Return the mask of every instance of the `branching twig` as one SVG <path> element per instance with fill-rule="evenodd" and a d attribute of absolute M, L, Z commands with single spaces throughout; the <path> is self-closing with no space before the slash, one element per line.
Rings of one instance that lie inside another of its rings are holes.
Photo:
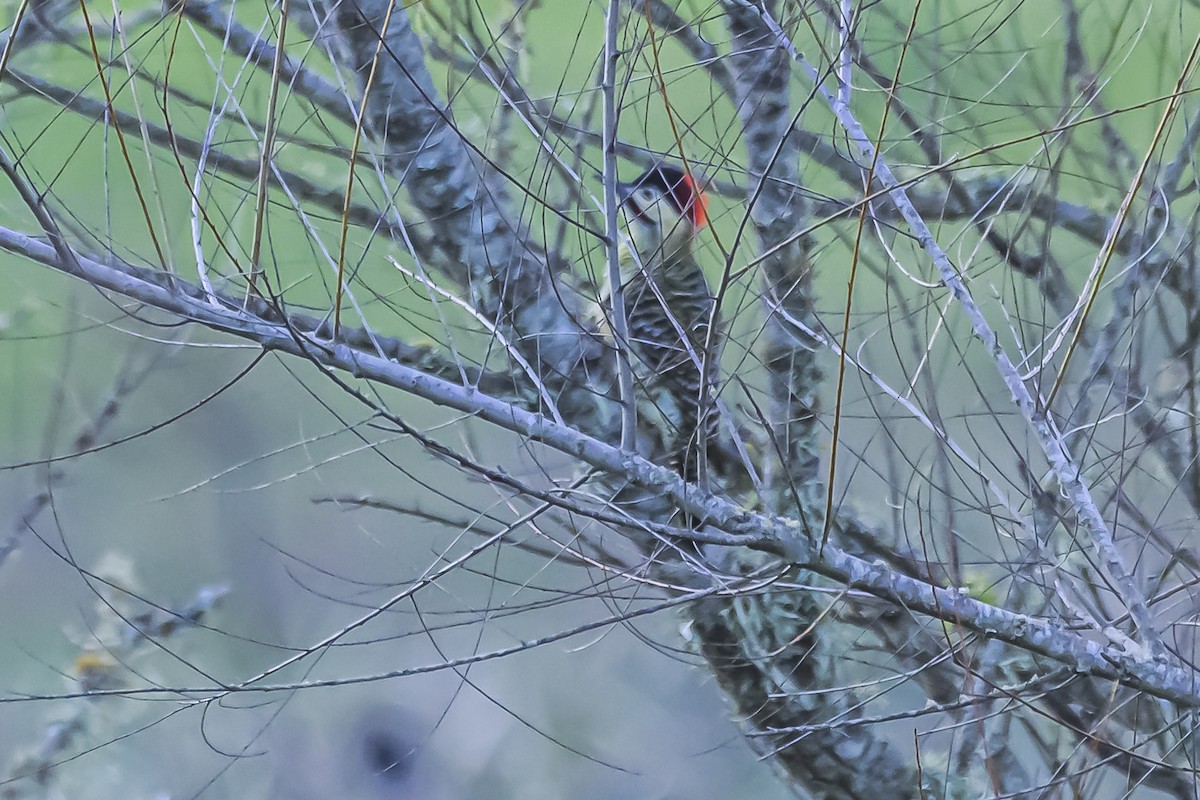
<path fill-rule="evenodd" d="M 1058 661 L 1079 672 L 1103 677 L 1190 707 L 1200 707 L 1192 670 L 1166 664 L 1146 653 L 1122 646 L 1104 646 L 1049 621 L 1009 611 L 972 598 L 964 591 L 939 588 L 846 553 L 830 543 L 819 556 L 801 521 L 750 513 L 729 500 L 704 493 L 672 472 L 596 439 L 499 400 L 352 347 L 302 338 L 295 330 L 240 308 L 237 301 L 214 308 L 197 286 L 185 292 L 167 287 L 161 272 L 78 257 L 73 265 L 62 265 L 52 247 L 13 231 L 0 228 L 0 248 L 70 273 L 96 287 L 113 291 L 193 322 L 259 343 L 263 347 L 310 359 L 334 370 L 394 387 L 452 409 L 469 412 L 480 419 L 569 454 L 590 465 L 662 493 L 683 510 L 706 521 L 719 535 L 692 534 L 711 542 L 760 549 L 817 572 L 850 587 L 861 589 L 916 611 L 958 624 Z"/>
<path fill-rule="evenodd" d="M 854 145 L 867 161 L 875 164 L 875 172 L 888 191 L 889 196 L 935 265 L 943 281 L 953 294 L 969 320 L 973 330 L 994 362 L 1015 403 L 1038 440 L 1046 457 L 1071 499 L 1107 571 L 1117 584 L 1145 645 L 1158 657 L 1165 660 L 1167 656 L 1140 588 L 1127 568 L 1101 512 L 1092 497 L 1091 492 L 1056 425 L 1031 394 L 1020 373 L 1000 345 L 992 328 L 957 270 L 922 217 L 912 205 L 902 184 L 894 175 L 884 159 L 878 158 L 873 144 L 852 112 L 821 85 L 822 76 L 793 46 L 785 33 L 767 13 L 744 0 L 735 0 L 760 14 L 814 83 Z"/>

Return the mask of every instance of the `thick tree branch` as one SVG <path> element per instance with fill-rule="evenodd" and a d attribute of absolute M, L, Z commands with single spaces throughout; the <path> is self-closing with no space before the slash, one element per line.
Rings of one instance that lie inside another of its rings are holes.
<path fill-rule="evenodd" d="M 860 589 L 910 609 L 961 626 L 1055 660 L 1080 673 L 1109 679 L 1191 708 L 1200 708 L 1200 696 L 1195 671 L 1164 663 L 1119 637 L 1107 645 L 1077 634 L 1056 621 L 1015 613 L 972 598 L 967 591 L 937 587 L 852 555 L 831 544 L 819 553 L 805 521 L 750 512 L 730 500 L 704 493 L 665 468 L 467 386 L 451 383 L 365 350 L 306 337 L 284 323 L 232 304 L 211 305 L 202 291 L 160 272 L 109 260 L 108 264 L 77 255 L 72 264 L 63 264 L 51 246 L 13 230 L 0 228 L 0 248 L 72 275 L 100 289 L 108 290 L 187 320 L 255 342 L 270 349 L 295 355 L 338 371 L 400 389 L 441 406 L 460 411 L 568 454 L 584 463 L 656 491 L 724 535 L 723 543 L 756 549 L 818 573 L 846 587 Z"/>
<path fill-rule="evenodd" d="M 1092 543 L 1106 570 L 1120 588 L 1122 600 L 1127 606 L 1143 641 L 1158 657 L 1165 660 L 1167 655 L 1146 603 L 1142 590 L 1124 563 L 1124 559 L 1080 469 L 1074 462 L 1066 443 L 1053 420 L 1043 411 L 1041 402 L 1033 397 L 1021 374 L 1000 344 L 994 331 L 960 275 L 924 220 L 911 203 L 902 184 L 878 155 L 875 147 L 852 112 L 821 84 L 821 75 L 791 44 L 784 32 L 768 13 L 749 4 L 748 0 L 732 0 L 758 13 L 806 72 L 843 127 L 850 139 L 888 191 L 888 195 L 931 259 L 942 279 L 968 318 L 975 336 L 983 343 L 1018 408 L 1036 437 L 1051 467 L 1070 496 L 1072 504 L 1091 537 Z"/>
<path fill-rule="evenodd" d="M 765 309 L 763 361 L 770 377 L 770 420 L 775 447 L 782 457 L 784 473 L 776 480 L 774 502 L 781 508 L 795 492 L 819 492 L 819 437 L 822 429 L 817 423 L 817 400 L 821 377 L 817 346 L 809 332 L 820 329 L 815 319 L 808 237 L 794 237 L 809 219 L 799 179 L 800 146 L 794 134 L 794 113 L 790 99 L 791 67 L 786 51 L 775 43 L 758 16 L 732 3 L 725 6 L 732 37 L 735 102 L 742 122 L 750 176 L 746 210 L 754 225 L 761 251 L 768 254 L 763 263 Z"/>
<path fill-rule="evenodd" d="M 379 53 L 366 104 L 368 128 L 387 142 L 387 170 L 401 180 L 413 205 L 429 219 L 435 242 L 454 263 L 465 266 L 466 288 L 475 307 L 499 325 L 514 329 L 509 339 L 526 350 L 527 357 L 546 368 L 545 380 L 555 391 L 570 394 L 575 401 L 559 403 L 596 421 L 594 391 L 571 389 L 566 378 L 583 362 L 600 362 L 603 354 L 599 344 L 579 329 L 580 304 L 573 291 L 554 276 L 543 252 L 520 221 L 495 203 L 487 188 L 490 168 L 457 130 L 450 111 L 440 99 L 424 61 L 424 50 L 405 11 L 391 0 L 360 0 L 338 4 L 335 15 L 351 60 L 347 65 L 361 82 L 371 73 L 372 54 Z M 615 429 L 612 419 L 594 429 Z"/>

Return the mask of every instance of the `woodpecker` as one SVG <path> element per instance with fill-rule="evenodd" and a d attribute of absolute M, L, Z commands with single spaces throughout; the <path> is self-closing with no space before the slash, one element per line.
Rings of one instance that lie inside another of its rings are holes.
<path fill-rule="evenodd" d="M 641 390 L 638 400 L 640 428 L 652 430 L 668 463 L 691 482 L 708 471 L 701 469 L 702 457 L 714 452 L 718 437 L 718 418 L 713 404 L 718 378 L 716 366 L 717 343 L 709 340 L 709 327 L 713 320 L 714 297 L 694 254 L 694 243 L 701 228 L 707 223 L 705 197 L 691 176 L 675 166 L 659 164 L 629 183 L 618 183 L 618 198 L 627 218 L 636 253 L 622 252 L 621 269 L 632 368 Z"/>

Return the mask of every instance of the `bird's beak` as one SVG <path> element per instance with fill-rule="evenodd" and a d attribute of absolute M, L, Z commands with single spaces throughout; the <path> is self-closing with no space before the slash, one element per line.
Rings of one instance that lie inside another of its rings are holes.
<path fill-rule="evenodd" d="M 642 223 L 650 224 L 642 209 L 633 196 L 639 185 L 638 183 L 626 183 L 618 182 L 616 186 L 616 192 L 619 206 L 623 207 L 630 214 L 632 219 Z"/>

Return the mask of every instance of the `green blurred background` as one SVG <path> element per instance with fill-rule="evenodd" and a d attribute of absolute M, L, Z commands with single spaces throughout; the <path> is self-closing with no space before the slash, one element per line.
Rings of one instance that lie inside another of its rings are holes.
<path fill-rule="evenodd" d="M 126 686 L 207 687 L 244 680 L 321 639 L 480 541 L 480 536 L 410 516 L 313 502 L 324 498 L 373 497 L 466 521 L 469 507 L 514 517 L 508 497 L 429 458 L 412 442 L 371 426 L 367 412 L 306 363 L 269 356 L 227 390 L 209 399 L 259 355 L 253 347 L 110 297 L 41 266 L 0 254 L 0 461 L 10 466 L 75 451 L 72 438 L 107 402 L 124 365 L 153 364 L 100 441 L 145 434 L 100 453 L 0 472 L 0 503 L 8 531 L 54 470 L 53 498 L 0 571 L 0 688 L 6 697 L 74 691 L 77 658 L 106 624 L 97 569 L 153 604 L 179 608 L 205 584 L 228 585 L 229 593 L 206 623 L 132 655 L 120 677 Z M 790 795 L 744 742 L 712 680 L 685 649 L 678 614 L 666 611 L 464 668 L 288 692 L 235 695 L 205 707 L 168 695 L 97 701 L 87 753 L 59 767 L 53 791 L 64 796 L 188 797 L 779 798 Z M 981 169 L 1033 180 L 1054 161 L 1060 197 L 1110 211 L 1125 189 L 1097 123 L 1037 137 L 1062 122 L 1063 8 L 1056 4 L 927 2 L 907 54 L 900 96 L 922 115 L 956 169 Z M 271 678 L 272 682 L 368 677 L 507 647 L 655 602 L 653 592 L 505 547 L 483 554 L 320 654 Z M 160 266 L 114 130 L 6 83 L 0 84 L 2 144 L 50 199 L 80 249 Z M 513 7 L 428 2 L 410 10 L 422 35 L 462 57 L 473 35 L 497 38 L 529 94 L 577 125 L 598 126 L 597 59 L 602 47 L 603 6 L 547 2 L 529 9 L 522 40 L 498 29 Z M 520 118 L 506 120 L 493 88 L 439 59 L 432 69 L 462 131 L 489 151 L 511 125 L 510 171 L 545 201 L 516 203 L 538 239 L 559 243 L 577 281 L 599 280 L 600 250 L 545 206 L 598 226 L 598 148 L 550 136 L 556 159 L 577 167 L 584 189 L 563 180 Z M 1093 3 L 1080 26 L 1114 128 L 1130 142 L 1147 143 L 1181 65 L 1197 15 L 1191 6 Z M 107 73 L 118 107 L 198 140 L 224 96 L 214 77 L 220 40 L 173 17 L 155 18 L 150 4 L 122 3 L 138 79 L 118 68 Z M 347 241 L 356 297 L 375 331 L 486 358 L 486 338 L 446 302 L 435 305 L 387 259 L 415 267 L 402 242 L 359 227 Z M 264 242 L 268 274 L 293 308 L 327 312 L 335 279 L 325 250 L 336 253 L 340 226 L 335 211 L 306 200 L 304 221 L 279 190 L 272 192 Z M 734 108 L 683 50 L 668 40 L 658 56 L 687 157 L 712 181 L 746 183 Z M 124 132 L 160 246 L 179 275 L 195 281 L 189 190 L 173 157 L 156 147 L 149 166 L 136 130 Z M 344 187 L 350 128 L 284 93 L 278 163 L 335 192 Z M 633 16 L 625 35 L 621 137 L 665 154 L 677 149 L 651 67 L 644 20 Z M 238 281 L 228 253 L 244 263 L 253 231 L 254 195 L 249 182 L 208 175 L 200 195 L 227 252 L 209 230 L 202 237 L 214 280 Z M 515 439 L 385 389 L 384 400 L 410 423 L 533 480 L 539 468 Z M 16 52 L 12 68 L 102 99 L 86 37 Z M 36 746 L 79 699 L 0 704 L 0 764 Z M 816 285 L 826 323 L 840 329 L 851 226 L 838 221 L 815 231 Z M 957 221 L 935 228 L 979 285 L 994 287 L 997 306 L 1027 297 L 997 260 L 977 256 L 978 235 Z M 856 291 L 852 326 L 858 343 L 888 332 L 904 293 L 867 269 Z M 884 75 L 894 71 L 912 5 L 891 2 L 870 7 L 858 33 Z M 850 386 L 848 449 L 867 462 L 883 425 L 924 453 L 925 431 L 881 419 L 863 386 Z M 415 753 L 408 782 L 371 783 L 362 738 L 378 728 Z M 752 351 L 759 324 L 753 270 L 733 283 L 730 360 Z M 230 58 L 218 66 L 243 112 L 261 129 L 269 85 L 264 73 Z M 757 256 L 752 237 L 738 239 L 739 201 L 715 196 L 710 210 L 735 272 Z M 795 82 L 799 125 L 846 150 L 830 117 L 801 76 Z M 254 161 L 258 145 L 231 109 L 213 131 L 225 155 Z M 791 19 L 797 45 L 819 67 L 836 47 L 836 30 Z M 854 468 L 841 489 L 851 496 L 897 498 L 904 491 L 885 475 Z M 856 190 L 817 164 L 802 171 L 813 200 L 854 198 Z M 729 39 L 718 13 L 690 1 L 679 12 L 724 53 Z M 337 74 L 300 25 L 294 25 L 288 52 L 328 79 Z M 854 108 L 874 135 L 887 97 L 864 81 L 855 85 Z M 893 165 L 927 163 L 894 119 L 882 141 Z M 1096 252 L 1078 241 L 1058 239 L 1054 253 L 1080 281 Z M 37 228 L 9 185 L 0 189 L 1 224 L 32 233 Z M 355 200 L 379 207 L 388 201 L 369 165 L 359 167 Z M 911 242 L 896 236 L 893 253 L 918 275 L 931 274 Z M 98 43 L 110 47 L 108 7 L 93 11 Z M 880 373 L 903 383 L 906 361 L 879 362 Z M 724 263 L 713 239 L 704 254 L 715 281 Z M 163 116 L 161 79 L 199 101 L 173 96 Z M 238 21 L 256 29 L 263 9 L 241 6 Z M 541 453 L 541 467 L 570 471 L 566 460 Z M 948 346 L 932 356 L 941 365 L 960 357 Z M 760 379 L 750 359 L 744 379 L 753 388 Z M 78 34 L 78 13 L 63 24 Z"/>

